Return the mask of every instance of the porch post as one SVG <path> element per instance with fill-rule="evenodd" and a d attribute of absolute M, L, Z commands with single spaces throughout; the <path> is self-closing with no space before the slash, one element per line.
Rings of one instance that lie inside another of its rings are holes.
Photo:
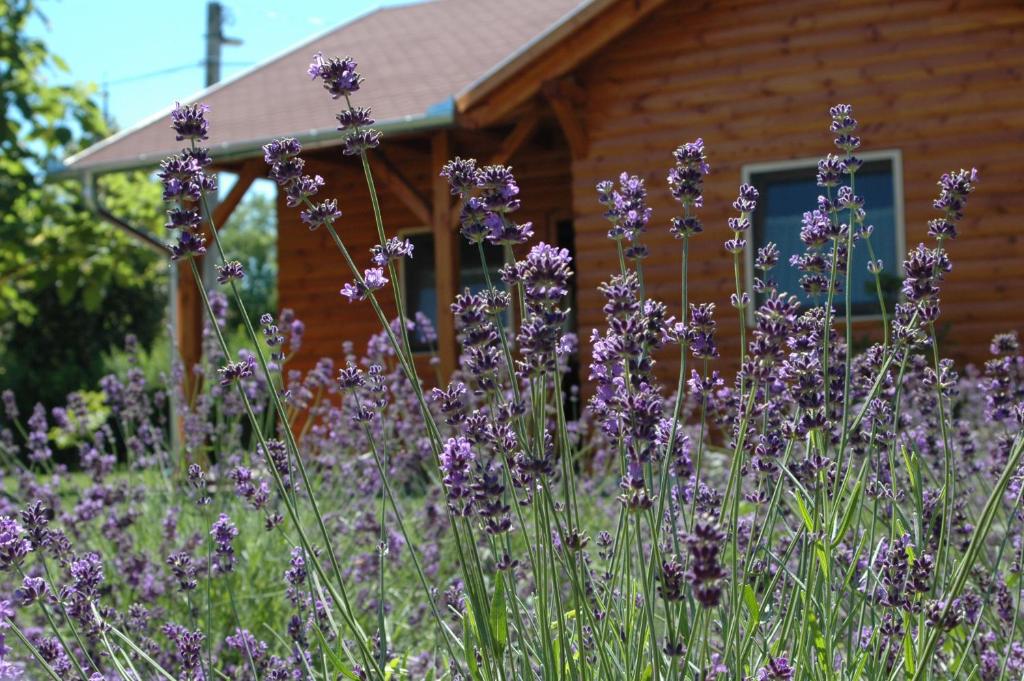
<path fill-rule="evenodd" d="M 434 259 L 437 305 L 438 350 L 442 380 L 447 381 L 456 367 L 457 356 L 454 320 L 450 308 L 458 287 L 459 264 L 457 234 L 451 223 L 451 199 L 447 183 L 439 174 L 442 167 L 449 159 L 450 153 L 449 131 L 442 130 L 435 133 L 432 139 L 431 154 L 432 194 L 432 229 L 434 241 Z"/>
<path fill-rule="evenodd" d="M 186 397 L 190 398 L 195 386 L 195 378 L 192 374 L 192 367 L 202 360 L 202 340 L 204 312 L 199 292 L 188 260 L 177 263 L 176 310 L 176 340 L 185 372 Z M 215 206 L 212 212 L 212 220 L 218 230 L 222 228 L 260 173 L 260 163 L 254 159 L 244 163 L 238 173 L 238 179 L 226 197 Z M 217 262 L 218 255 L 208 226 L 203 232 L 207 237 L 207 256 L 196 256 L 197 266 L 202 274 L 208 257 L 210 263 Z"/>
<path fill-rule="evenodd" d="M 204 314 L 199 292 L 188 259 L 177 263 L 177 279 L 175 307 L 175 323 L 176 341 L 184 371 L 184 387 L 186 400 L 190 400 L 198 379 L 192 372 L 193 366 L 201 361 L 202 353 L 202 334 Z M 203 263 L 200 259 L 196 264 L 201 273 L 203 269 Z"/>

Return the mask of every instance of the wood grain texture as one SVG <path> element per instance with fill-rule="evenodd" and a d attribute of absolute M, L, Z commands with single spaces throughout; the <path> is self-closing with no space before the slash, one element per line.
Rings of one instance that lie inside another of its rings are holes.
<path fill-rule="evenodd" d="M 680 249 L 665 232 L 667 220 L 678 212 L 664 182 L 674 146 L 703 136 L 713 171 L 706 181 L 705 208 L 699 212 L 707 230 L 691 243 L 690 301 L 718 304 L 721 343 L 735 358 L 738 321 L 727 300 L 733 288 L 731 261 L 721 246 L 744 164 L 819 157 L 832 150 L 826 110 L 834 103 L 853 103 L 866 150 L 899 149 L 902 155 L 907 248 L 924 241 L 940 174 L 963 167 L 977 166 L 982 179 L 968 206 L 958 239 L 948 245 L 954 265 L 943 290 L 944 353 L 962 361 L 983 362 L 992 333 L 1024 326 L 1024 307 L 1017 304 L 1024 289 L 1024 239 L 1019 235 L 1024 196 L 1018 189 L 1024 166 L 1020 150 L 1024 136 L 1024 6 L 1015 2 L 957 2 L 950 0 L 847 0 L 826 5 L 808 0 L 768 3 L 725 0 L 699 3 L 667 3 L 581 65 L 573 75 L 589 97 L 582 109 L 590 146 L 586 157 L 573 160 L 573 197 L 578 255 L 586 264 L 579 273 L 581 338 L 602 321 L 596 287 L 616 265 L 601 207 L 594 201 L 593 184 L 625 170 L 646 177 L 655 214 L 648 240 L 653 254 L 644 267 L 650 294 L 662 298 L 678 317 Z M 668 353 L 658 368 L 665 376 L 674 375 L 678 361 Z"/>
<path fill-rule="evenodd" d="M 517 218 L 534 221 L 537 240 L 553 238 L 555 221 L 571 214 L 574 221 L 582 367 L 589 362 L 588 334 L 603 322 L 598 285 L 617 269 L 617 258 L 593 187 L 625 171 L 645 177 L 654 214 L 646 240 L 653 255 L 644 263 L 647 289 L 680 317 L 680 245 L 667 233 L 669 219 L 679 213 L 664 184 L 674 147 L 703 136 L 712 168 L 700 214 L 707 230 L 691 242 L 689 300 L 718 304 L 722 357 L 737 356 L 738 321 L 727 299 L 733 288 L 732 262 L 721 246 L 744 164 L 820 157 L 834 148 L 827 130 L 829 105 L 853 103 L 866 150 L 900 150 L 902 160 L 906 245 L 925 240 L 938 178 L 947 171 L 976 165 L 982 177 L 956 240 L 948 245 L 954 264 L 943 289 L 942 352 L 961 361 L 983 362 L 993 333 L 1024 326 L 1024 237 L 1021 232 L 1024 125 L 1024 5 L 1014 0 L 793 0 L 782 4 L 751 0 L 704 0 L 697 2 L 621 0 L 606 11 L 603 22 L 587 24 L 459 116 L 460 129 L 451 131 L 450 154 L 511 163 L 521 184 L 523 207 Z M 280 299 L 306 320 L 310 338 L 295 366 L 308 368 L 319 354 L 341 357 L 341 339 L 349 338 L 360 352 L 377 326 L 366 305 L 348 305 L 336 292 L 350 276 L 325 233 L 307 231 L 281 203 Z M 368 263 L 367 249 L 376 241 L 366 192 L 357 165 L 334 151 L 309 159 L 344 206 L 340 230 L 361 267 Z M 458 205 L 439 206 L 429 136 L 385 141 L 383 148 L 411 191 L 430 203 L 431 223 L 446 212 L 449 226 L 456 222 Z M 557 99 L 576 117 L 586 140 L 573 156 L 563 128 L 545 102 L 544 82 L 571 77 L 572 91 Z M 388 233 L 425 226 L 422 211 L 384 187 L 381 198 Z M 678 370 L 674 351 L 659 356 L 658 371 L 667 378 Z M 872 339 L 871 322 L 856 323 L 855 336 Z M 719 369 L 731 371 L 730 360 L 722 359 Z"/>

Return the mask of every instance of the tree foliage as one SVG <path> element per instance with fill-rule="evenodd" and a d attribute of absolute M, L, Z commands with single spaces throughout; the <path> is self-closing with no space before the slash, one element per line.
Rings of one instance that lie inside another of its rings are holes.
<path fill-rule="evenodd" d="M 80 184 L 72 179 L 54 180 L 51 171 L 67 156 L 103 138 L 109 131 L 94 100 L 92 85 L 59 83 L 68 79 L 68 66 L 48 49 L 44 41 L 27 33 L 27 21 L 39 12 L 32 0 L 0 0 L 0 384 L 20 389 L 22 400 L 53 402 L 63 393 L 94 381 L 101 369 L 100 354 L 132 331 L 146 344 L 159 329 L 166 299 L 161 290 L 167 263 L 91 213 Z M 147 229 L 160 230 L 160 188 L 142 173 L 104 177 L 100 185 L 108 205 L 115 213 Z"/>
<path fill-rule="evenodd" d="M 220 235 L 225 250 L 243 263 L 246 275 L 240 286 L 245 308 L 256 317 L 265 312 L 273 313 L 277 310 L 276 207 L 273 195 L 259 190 L 260 186 L 252 186 L 243 200 L 233 212 Z"/>

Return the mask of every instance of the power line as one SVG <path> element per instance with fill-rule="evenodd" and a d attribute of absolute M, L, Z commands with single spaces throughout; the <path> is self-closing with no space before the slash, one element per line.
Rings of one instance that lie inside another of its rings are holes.
<path fill-rule="evenodd" d="M 194 68 L 201 68 L 205 66 L 205 60 L 186 64 L 180 65 L 159 70 L 116 79 L 104 79 L 103 84 L 104 87 L 130 83 L 166 75 Z M 221 66 L 240 67 L 251 66 L 253 62 L 221 62 Z"/>

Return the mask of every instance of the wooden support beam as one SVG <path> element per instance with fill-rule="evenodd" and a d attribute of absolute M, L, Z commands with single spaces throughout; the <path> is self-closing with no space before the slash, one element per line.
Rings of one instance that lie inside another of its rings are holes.
<path fill-rule="evenodd" d="M 507 163 L 530 137 L 536 129 L 540 121 L 540 113 L 532 107 L 516 124 L 502 142 L 498 151 L 487 162 L 492 165 L 503 165 Z M 450 210 L 450 224 L 453 229 L 458 226 L 461 207 L 461 202 L 457 200 L 452 203 Z"/>
<path fill-rule="evenodd" d="M 413 187 L 396 166 L 394 166 L 386 156 L 378 150 L 375 155 L 378 161 L 376 176 L 380 178 L 386 187 L 425 225 L 430 225 L 433 221 L 433 215 L 430 205 Z"/>
<path fill-rule="evenodd" d="M 501 148 L 490 160 L 491 165 L 505 165 L 529 138 L 537 127 L 540 120 L 539 112 L 535 108 L 531 108 L 516 124 L 502 143 Z"/>
<path fill-rule="evenodd" d="M 579 97 L 575 84 L 565 79 L 545 84 L 542 90 L 557 119 L 569 146 L 572 157 L 578 159 L 585 157 L 589 146 L 589 139 L 582 120 L 575 103 Z"/>
<path fill-rule="evenodd" d="M 212 222 L 217 229 L 222 228 L 238 205 L 253 182 L 260 176 L 262 164 L 255 158 L 244 163 L 238 173 L 238 179 L 226 197 L 213 208 Z"/>
<path fill-rule="evenodd" d="M 447 381 L 455 370 L 457 362 L 457 351 L 454 318 L 450 309 L 458 288 L 460 267 L 459 259 L 458 236 L 451 227 L 451 209 L 449 188 L 445 179 L 435 173 L 432 179 L 432 229 L 434 240 L 434 257 L 437 309 L 438 354 L 442 381 Z M 439 169 L 449 160 L 450 148 L 449 131 L 442 130 L 433 134 L 431 149 L 431 169 Z"/>
<path fill-rule="evenodd" d="M 176 342 L 185 370 L 186 395 L 190 397 L 198 379 L 192 373 L 192 367 L 202 361 L 202 340 L 204 313 L 200 296 L 190 264 L 186 261 L 177 263 L 176 318 Z M 230 216 L 240 203 L 248 189 L 261 174 L 261 163 L 254 159 L 243 164 L 238 172 L 238 178 L 225 198 L 215 206 L 212 212 L 212 223 L 218 230 L 224 227 Z M 209 223 L 204 230 L 207 240 L 207 247 L 211 255 L 215 253 Z M 196 257 L 196 265 L 201 273 L 203 269 L 204 257 Z"/>
<path fill-rule="evenodd" d="M 190 263 L 185 259 L 176 264 L 177 269 L 176 298 L 175 302 L 176 342 L 184 370 L 184 389 L 186 399 L 191 399 L 200 377 L 192 372 L 193 367 L 202 360 L 202 332 L 204 315 L 202 304 Z M 197 260 L 197 266 L 201 269 L 202 260 Z"/>
<path fill-rule="evenodd" d="M 484 84 L 456 98 L 456 107 L 463 127 L 472 128 L 487 127 L 507 117 L 511 111 L 536 95 L 543 83 L 571 72 L 615 38 L 624 33 L 668 0 L 630 0 L 617 2 L 593 2 L 594 13 L 580 13 L 579 18 L 564 25 L 562 35 L 552 35 L 550 41 L 541 40 L 505 67 L 506 74 L 501 77 L 488 79 Z"/>

